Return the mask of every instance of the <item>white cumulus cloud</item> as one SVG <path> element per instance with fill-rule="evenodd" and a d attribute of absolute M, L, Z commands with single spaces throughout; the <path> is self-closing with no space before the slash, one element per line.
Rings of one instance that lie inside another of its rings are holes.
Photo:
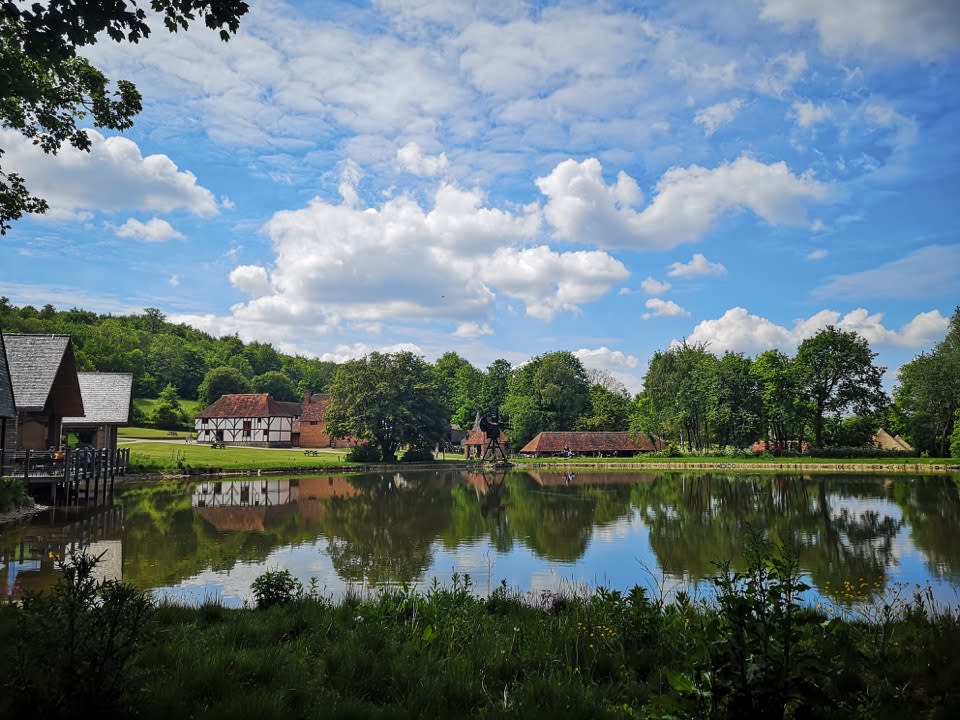
<path fill-rule="evenodd" d="M 642 315 L 643 319 L 649 319 L 659 317 L 678 317 L 689 316 L 690 313 L 673 301 L 656 298 L 651 298 L 646 301 L 645 305 L 650 311 Z"/>
<path fill-rule="evenodd" d="M 877 344 L 905 347 L 921 347 L 942 336 L 949 324 L 949 319 L 942 316 L 938 310 L 921 313 L 897 330 L 884 327 L 882 313 L 870 313 L 865 309 L 859 308 L 845 314 L 830 310 L 823 310 L 808 318 L 795 320 L 791 327 L 780 325 L 766 318 L 751 314 L 743 307 L 728 309 L 720 318 L 701 321 L 687 338 L 690 343 L 706 343 L 709 350 L 718 354 L 728 350 L 752 354 L 775 348 L 785 352 L 793 352 L 802 340 L 812 336 L 830 324 L 847 332 L 856 331 L 872 345 Z"/>
<path fill-rule="evenodd" d="M 723 103 L 718 103 L 703 109 L 699 111 L 695 114 L 694 121 L 703 126 L 706 135 L 712 135 L 719 127 L 732 121 L 739 110 L 742 104 L 741 100 L 736 99 Z"/>
<path fill-rule="evenodd" d="M 24 176 L 32 192 L 48 200 L 54 217 L 69 216 L 80 211 L 105 211 L 136 210 L 166 212 L 183 209 L 200 216 L 216 215 L 219 211 L 216 199 L 209 190 L 199 185 L 195 174 L 180 169 L 167 155 L 158 154 L 143 157 L 137 144 L 127 138 L 116 136 L 106 137 L 93 130 L 86 130 L 92 144 L 89 154 L 66 145 L 56 156 L 45 154 L 20 134 L 0 128 L 0 145 L 4 150 L 3 164 L 5 172 L 16 171 Z"/>
<path fill-rule="evenodd" d="M 251 265 L 244 265 L 234 268 L 230 273 L 229 278 L 232 285 L 253 298 L 259 298 L 270 294 L 274 290 L 265 267 Z"/>
<path fill-rule="evenodd" d="M 829 51 L 845 52 L 850 51 L 862 56 L 868 56 L 870 52 L 879 51 L 892 56 L 913 57 L 924 59 L 934 59 L 960 48 L 960 8 L 954 0 L 845 0 L 838 2 L 831 0 L 765 0 L 761 13 L 762 18 L 793 28 L 812 22 L 819 33 L 823 47 Z"/>
<path fill-rule="evenodd" d="M 634 209 L 643 196 L 635 181 L 622 171 L 613 185 L 604 183 L 600 162 L 592 157 L 582 162 L 566 160 L 558 164 L 548 176 L 538 178 L 536 184 L 548 198 L 543 215 L 554 227 L 559 237 L 604 247 L 638 249 L 664 249 L 699 239 L 723 212 L 738 208 L 749 209 L 771 224 L 803 224 L 807 221 L 805 204 L 827 199 L 828 187 L 814 179 L 812 173 L 793 174 L 784 162 L 765 164 L 744 155 L 732 162 L 710 169 L 695 165 L 667 170 L 656 185 L 657 196 L 641 211 Z"/>
<path fill-rule="evenodd" d="M 665 282 L 661 282 L 652 277 L 647 276 L 641 283 L 641 287 L 648 295 L 652 295 L 654 296 L 663 294 L 672 288 L 672 284 Z"/>
<path fill-rule="evenodd" d="M 788 113 L 788 117 L 793 117 L 801 127 L 808 128 L 825 120 L 831 116 L 831 111 L 829 107 L 825 105 L 817 105 L 811 102 L 793 102 L 792 111 Z"/>
<path fill-rule="evenodd" d="M 469 322 L 465 322 L 458 325 L 454 333 L 455 337 L 468 338 L 475 338 L 487 335 L 492 335 L 494 332 L 488 323 Z"/>
<path fill-rule="evenodd" d="M 121 237 L 126 237 L 145 242 L 163 242 L 173 239 L 184 239 L 184 235 L 176 230 L 165 220 L 154 217 L 145 223 L 133 218 L 128 219 L 124 224 L 117 229 L 116 234 Z"/>
<path fill-rule="evenodd" d="M 428 177 L 438 175 L 446 169 L 448 163 L 445 153 L 433 156 L 423 154 L 419 144 L 411 141 L 397 151 L 397 157 L 404 169 L 413 174 Z"/>
<path fill-rule="evenodd" d="M 668 272 L 669 277 L 717 276 L 726 274 L 727 270 L 723 264 L 711 262 L 701 253 L 695 253 L 688 263 L 682 263 L 678 262 L 672 263 Z"/>

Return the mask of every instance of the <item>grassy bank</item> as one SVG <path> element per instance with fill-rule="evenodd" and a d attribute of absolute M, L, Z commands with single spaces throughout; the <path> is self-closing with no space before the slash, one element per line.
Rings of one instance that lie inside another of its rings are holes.
<path fill-rule="evenodd" d="M 131 451 L 131 468 L 133 472 L 248 471 L 308 471 L 312 469 L 346 468 L 361 469 L 367 465 L 348 461 L 346 449 L 320 449 L 313 455 L 306 455 L 303 449 L 284 449 L 231 446 L 217 450 L 204 443 L 170 442 L 171 438 L 163 434 L 151 439 L 121 439 L 121 447 L 129 447 Z M 511 463 L 519 467 L 599 467 L 615 469 L 725 469 L 742 466 L 751 470 L 842 470 L 871 471 L 898 470 L 914 472 L 928 472 L 957 471 L 957 459 L 927 458 L 879 457 L 844 458 L 749 456 L 726 457 L 722 456 L 637 456 L 628 458 L 511 458 Z M 441 462 L 467 465 L 461 455 L 445 452 Z"/>
<path fill-rule="evenodd" d="M 53 595 L 26 597 L 22 606 L 0 605 L 0 641 L 7 650 L 0 657 L 0 717 L 46 717 L 117 716 L 255 719 L 344 718 L 851 718 L 957 717 L 960 712 L 960 622 L 948 609 L 932 607 L 923 592 L 905 597 L 890 594 L 855 612 L 849 601 L 868 598 L 870 590 L 851 582 L 830 607 L 804 607 L 799 598 L 805 588 L 785 553 L 757 553 L 744 574 L 718 566 L 714 596 L 698 601 L 683 597 L 668 605 L 637 589 L 625 594 L 600 589 L 580 596 L 520 595 L 502 586 L 488 597 L 475 596 L 467 576 L 421 594 L 398 589 L 336 603 L 296 585 L 284 571 L 269 572 L 253 583 L 258 607 L 227 610 L 212 600 L 199 607 L 153 606 L 130 587 L 73 573 Z"/>
<path fill-rule="evenodd" d="M 189 472 L 193 470 L 208 470 L 228 472 L 247 470 L 253 471 L 284 470 L 294 471 L 338 467 L 363 467 L 346 460 L 347 450 L 319 449 L 316 455 L 306 455 L 302 449 L 272 449 L 234 446 L 214 449 L 210 445 L 198 443 L 180 443 L 153 441 L 121 441 L 120 447 L 130 447 L 130 464 L 132 472 Z"/>

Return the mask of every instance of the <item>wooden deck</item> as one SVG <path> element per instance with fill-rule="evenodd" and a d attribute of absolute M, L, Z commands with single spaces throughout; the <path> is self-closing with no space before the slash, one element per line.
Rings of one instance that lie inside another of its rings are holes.
<path fill-rule="evenodd" d="M 97 503 L 112 495 L 116 476 L 126 474 L 129 464 L 129 448 L 113 450 L 103 449 L 86 449 L 59 451 L 18 451 L 3 453 L 0 457 L 0 475 L 22 477 L 29 493 L 55 505 L 78 504 L 82 501 L 86 503 Z"/>

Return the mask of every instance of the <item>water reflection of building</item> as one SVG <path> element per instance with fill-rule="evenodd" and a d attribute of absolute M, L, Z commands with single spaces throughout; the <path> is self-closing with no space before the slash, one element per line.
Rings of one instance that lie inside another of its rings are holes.
<path fill-rule="evenodd" d="M 359 492 L 345 476 L 331 476 L 278 480 L 255 479 L 230 481 L 208 481 L 197 484 L 193 492 L 191 503 L 197 513 L 219 530 L 262 531 L 274 524 L 293 517 L 306 525 L 322 519 L 324 502 L 333 497 L 349 497 Z"/>

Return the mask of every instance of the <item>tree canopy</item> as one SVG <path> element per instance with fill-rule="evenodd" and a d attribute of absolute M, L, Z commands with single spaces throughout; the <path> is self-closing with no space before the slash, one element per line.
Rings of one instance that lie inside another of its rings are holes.
<path fill-rule="evenodd" d="M 799 344 L 795 361 L 801 385 L 813 404 L 814 440 L 816 447 L 824 447 L 824 420 L 828 412 L 838 416 L 850 410 L 862 415 L 886 408 L 887 400 L 881 384 L 884 369 L 873 364 L 876 353 L 870 350 L 867 340 L 854 332 L 845 332 L 829 326 Z"/>
<path fill-rule="evenodd" d="M 951 444 L 951 435 L 955 435 L 956 419 L 960 409 L 960 305 L 953 312 L 946 336 L 930 353 L 922 353 L 901 367 L 898 376 L 899 385 L 894 388 L 894 397 L 899 408 L 907 418 L 907 427 L 917 449 L 939 456 L 947 455 Z M 960 455 L 960 445 L 957 451 L 954 455 Z"/>
<path fill-rule="evenodd" d="M 142 109 L 141 95 L 131 81 L 119 80 L 113 85 L 104 73 L 78 54 L 76 50 L 95 43 L 104 36 L 114 41 L 136 43 L 151 33 L 147 12 L 135 2 L 88 0 L 49 0 L 45 3 L 0 2 L 0 125 L 19 132 L 47 153 L 55 154 L 65 143 L 88 152 L 92 144 L 89 136 L 77 123 L 88 117 L 95 126 L 120 131 L 131 128 L 134 116 Z M 249 5 L 241 0 L 150 0 L 150 8 L 161 15 L 164 26 L 171 32 L 185 30 L 199 18 L 225 41 L 238 30 L 240 17 L 246 13 Z M 31 194 L 22 175 L 0 169 L 0 234 L 5 234 L 11 223 L 26 213 L 43 213 L 47 208 L 46 201 Z"/>
<path fill-rule="evenodd" d="M 408 351 L 395 353 L 372 353 L 364 358 L 349 361 L 338 366 L 329 388 L 331 400 L 326 419 L 328 432 L 332 438 L 356 437 L 369 441 L 378 447 L 383 461 L 394 461 L 401 446 L 431 449 L 442 440 L 448 428 L 450 415 L 436 384 L 433 370 L 422 358 Z"/>

